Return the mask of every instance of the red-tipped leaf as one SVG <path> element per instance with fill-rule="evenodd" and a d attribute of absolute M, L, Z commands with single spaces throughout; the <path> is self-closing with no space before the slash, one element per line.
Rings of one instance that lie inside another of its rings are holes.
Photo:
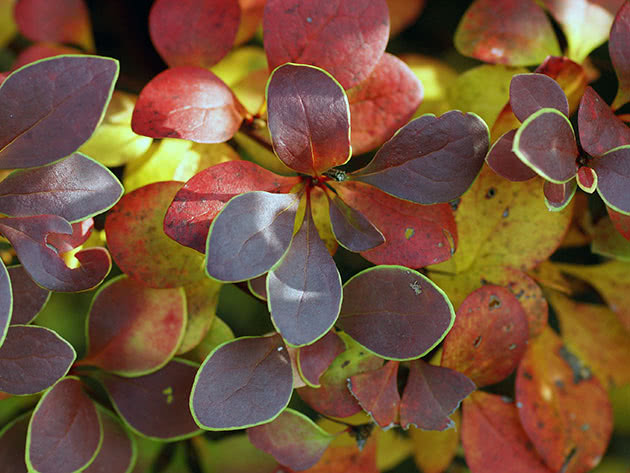
<path fill-rule="evenodd" d="M 381 428 L 387 428 L 392 426 L 397 422 L 400 399 L 397 382 L 398 366 L 398 362 L 393 361 L 387 363 L 381 368 L 375 371 L 370 371 L 365 373 L 357 374 L 349 378 L 348 383 L 348 388 L 364 410 L 368 413 Z"/>
<path fill-rule="evenodd" d="M 530 74 L 518 74 L 513 77 L 510 83 L 510 102 L 514 115 L 523 123 L 530 115 L 543 108 L 554 108 L 569 117 L 569 106 L 567 98 L 562 89 L 555 80 L 545 74 L 535 73 Z"/>

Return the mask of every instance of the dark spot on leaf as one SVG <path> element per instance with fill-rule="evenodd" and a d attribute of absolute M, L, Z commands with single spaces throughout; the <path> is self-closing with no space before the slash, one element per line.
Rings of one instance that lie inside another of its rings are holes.
<path fill-rule="evenodd" d="M 474 341 L 473 345 L 475 348 L 479 347 L 480 344 L 482 340 L 482 336 L 480 334 Z"/>
<path fill-rule="evenodd" d="M 532 380 L 533 378 L 532 374 L 527 371 L 523 371 L 523 377 L 529 380 Z"/>
<path fill-rule="evenodd" d="M 508 349 L 510 350 L 510 351 L 515 349 L 517 346 L 517 345 L 513 343 L 514 344 L 509 345 Z"/>
<path fill-rule="evenodd" d="M 457 210 L 459 205 L 461 201 L 461 199 L 457 198 L 459 199 L 452 200 L 454 201 L 449 202 L 449 206 L 450 205 L 452 210 L 455 211 Z"/>
<path fill-rule="evenodd" d="M 490 310 L 497 308 L 501 306 L 501 302 L 498 297 L 495 296 L 497 295 L 492 295 L 490 296 L 489 309 L 492 309 Z"/>
<path fill-rule="evenodd" d="M 487 192 L 485 197 L 488 199 L 493 198 L 496 194 L 496 189 L 492 188 L 489 188 Z"/>
<path fill-rule="evenodd" d="M 345 361 L 341 364 L 341 368 L 344 368 L 350 364 L 350 362 L 351 361 L 347 360 Z"/>
<path fill-rule="evenodd" d="M 544 422 L 540 421 L 537 422 L 537 426 L 539 429 L 543 429 L 545 425 Z"/>
<path fill-rule="evenodd" d="M 503 328 L 504 332 L 511 332 L 514 326 L 514 324 L 512 323 L 507 323 Z"/>
<path fill-rule="evenodd" d="M 564 389 L 565 386 L 563 381 L 559 379 L 558 379 L 554 381 L 554 383 L 558 388 L 563 389 Z"/>
<path fill-rule="evenodd" d="M 507 218 L 509 215 L 509 208 L 506 208 L 503 213 L 502 216 L 503 218 Z"/>
<path fill-rule="evenodd" d="M 584 424 L 579 428 L 584 432 L 589 430 L 590 429 L 590 425 L 586 423 Z"/>
<path fill-rule="evenodd" d="M 585 365 L 582 362 L 577 356 L 572 353 L 564 346 L 562 346 L 559 351 L 559 355 L 565 360 L 570 367 L 573 373 L 573 382 L 576 384 L 582 381 L 590 379 L 592 375 L 590 369 Z"/>

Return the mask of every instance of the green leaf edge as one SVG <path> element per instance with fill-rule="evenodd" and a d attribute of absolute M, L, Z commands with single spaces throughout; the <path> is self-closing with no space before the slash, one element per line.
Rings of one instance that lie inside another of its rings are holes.
<path fill-rule="evenodd" d="M 42 306 L 35 316 L 26 324 L 23 325 L 28 325 L 35 320 L 40 313 L 45 309 L 52 295 L 53 291 L 50 290 L 41 286 L 35 281 L 33 280 L 40 288 L 45 289 L 48 293 L 48 294 Z M 20 264 L 16 264 L 8 267 L 7 270 L 16 267 L 22 267 L 24 266 Z M 111 269 L 111 257 L 110 259 L 110 271 Z M 0 341 L 0 346 L 2 345 L 2 341 Z M 28 271 L 27 274 L 28 276 Z M 30 279 L 30 274 L 29 277 Z"/>
<path fill-rule="evenodd" d="M 572 190 L 570 195 L 563 205 L 559 206 L 555 206 L 549 202 L 547 198 L 545 196 L 544 198 L 545 204 L 548 210 L 552 212 L 559 212 L 565 209 L 572 201 L 575 194 L 577 190 L 578 186 L 574 184 L 572 187 Z M 571 181 L 566 181 L 569 182 Z"/>
<path fill-rule="evenodd" d="M 0 441 L 2 440 L 2 436 L 9 430 L 18 422 L 19 422 L 23 419 L 32 415 L 33 411 L 34 410 L 30 410 L 26 412 L 21 414 L 15 418 L 10 421 L 0 429 Z"/>
<path fill-rule="evenodd" d="M 8 270 L 3 262 L 0 258 L 0 272 L 4 278 L 5 277 L 8 282 L 9 290 L 9 304 L 7 321 L 4 325 L 0 327 L 0 347 L 2 347 L 10 326 L 11 326 L 12 315 L 13 309 L 13 293 L 12 284 Z M 76 358 L 76 352 L 75 355 Z"/>
<path fill-rule="evenodd" d="M 113 420 L 120 425 L 126 436 L 129 440 L 131 445 L 131 455 L 130 462 L 128 467 L 125 471 L 125 473 L 132 473 L 136 463 L 138 455 L 138 449 L 137 442 L 134 436 L 129 434 L 129 430 L 126 425 L 122 422 L 120 418 L 115 416 L 109 409 L 107 409 L 100 404 L 95 402 L 96 407 L 100 414 L 108 416 Z"/>
<path fill-rule="evenodd" d="M 334 230 L 334 226 L 330 217 L 330 206 L 335 205 L 334 198 L 335 198 L 339 199 L 342 203 L 356 212 L 363 216 L 366 220 L 381 236 L 383 240 L 381 243 L 371 248 L 369 248 L 360 252 L 367 251 L 377 248 L 385 243 L 386 243 L 386 238 L 377 226 L 368 219 L 364 214 L 345 203 L 338 194 L 335 194 L 333 199 L 330 197 L 326 191 L 325 194 L 328 200 L 329 210 L 328 215 L 331 223 L 330 227 L 333 235 L 338 244 L 347 250 L 354 253 L 355 252 L 343 244 L 338 238 Z M 351 224 L 353 227 L 355 226 Z"/>
<path fill-rule="evenodd" d="M 594 176 L 594 182 L 592 186 L 591 187 L 587 187 L 581 184 L 578 173 L 576 173 L 576 182 L 580 189 L 589 194 L 590 194 L 594 193 L 597 188 L 598 182 L 598 176 L 594 168 L 588 167 L 592 172 Z"/>
<path fill-rule="evenodd" d="M 597 190 L 599 195 L 606 205 L 611 208 L 615 211 L 624 215 L 630 215 L 630 211 L 626 211 L 619 208 L 610 203 L 604 196 L 598 185 Z M 620 149 L 630 149 L 630 145 L 622 145 L 609 150 L 600 157 L 601 159 L 610 153 L 616 151 Z"/>
<path fill-rule="evenodd" d="M 257 293 L 253 288 L 252 284 L 251 283 L 252 279 L 248 279 L 250 280 L 247 280 L 247 286 L 251 294 L 258 299 L 266 302 L 268 300 L 262 296 L 262 294 Z"/>

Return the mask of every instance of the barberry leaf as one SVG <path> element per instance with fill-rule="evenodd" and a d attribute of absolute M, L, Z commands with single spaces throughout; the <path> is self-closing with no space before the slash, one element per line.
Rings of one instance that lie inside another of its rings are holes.
<path fill-rule="evenodd" d="M 0 211 L 5 215 L 21 217 L 45 214 L 57 215 L 72 223 L 89 218 L 112 207 L 122 195 L 123 187 L 115 176 L 104 166 L 80 153 L 75 153 L 61 161 L 37 168 L 15 171 L 0 182 Z"/>
<path fill-rule="evenodd" d="M 513 77 L 510 84 L 510 103 L 514 114 L 522 123 L 531 115 L 541 109 L 546 108 L 554 108 L 569 117 L 569 107 L 567 98 L 559 84 L 549 76 L 539 73 L 533 73 L 531 74 L 518 74 Z"/>
<path fill-rule="evenodd" d="M 76 358 L 76 352 L 70 344 L 53 331 L 43 327 L 20 325 L 12 325 L 8 329 L 4 343 L 0 348 L 0 391 L 16 395 L 34 394 L 42 391 L 50 387 L 67 373 Z"/>
<path fill-rule="evenodd" d="M 328 333 L 314 343 L 300 348 L 297 354 L 297 365 L 300 375 L 307 385 L 315 388 L 320 387 L 320 377 L 337 357 L 346 350 L 342 340 L 332 329 Z"/>
<path fill-rule="evenodd" d="M 124 274 L 110 280 L 99 288 L 92 302 L 87 321 L 88 351 L 86 356 L 80 363 L 84 365 L 97 366 L 107 371 L 125 376 L 138 376 L 155 371 L 166 364 L 175 353 L 182 339 L 186 322 L 186 300 L 183 288 L 164 289 L 160 290 L 147 287 Z"/>
<path fill-rule="evenodd" d="M 548 181 L 545 181 L 543 185 L 543 191 L 545 198 L 545 203 L 550 211 L 555 211 L 553 212 L 561 211 L 567 207 L 571 201 L 577 189 L 576 179 L 571 179 L 570 181 L 559 184 Z"/>
<path fill-rule="evenodd" d="M 607 206 L 607 210 L 611 220 L 617 230 L 625 239 L 630 240 L 630 216 L 617 212 L 613 209 Z"/>
<path fill-rule="evenodd" d="M 585 192 L 592 194 L 596 190 L 598 183 L 598 178 L 596 172 L 591 168 L 586 166 L 582 166 L 578 171 L 576 175 L 576 180 L 579 187 Z"/>
<path fill-rule="evenodd" d="M 202 143 L 220 143 L 229 140 L 239 128 L 246 112 L 229 87 L 211 71 L 200 67 L 180 66 L 162 72 L 155 77 L 144 87 L 139 96 L 132 117 L 132 128 L 135 133 L 156 138 L 180 138 Z"/>
<path fill-rule="evenodd" d="M 60 159 L 72 153 L 91 136 L 103 116 L 118 75 L 118 62 L 112 59 L 92 56 L 73 56 L 69 55 L 51 58 L 28 65 L 14 72 L 5 79 L 0 88 L 0 120 L 3 124 L 0 134 L 0 169 L 24 168 L 44 165 Z"/>
<path fill-rule="evenodd" d="M 204 279 L 203 266 L 203 257 L 198 252 L 180 245 L 167 236 L 163 230 L 163 222 L 168 207 L 182 186 L 182 182 L 164 181 L 147 185 L 125 195 L 108 214 L 105 224 L 107 242 L 113 258 L 124 273 L 145 285 L 156 288 L 177 287 Z"/>
<path fill-rule="evenodd" d="M 0 347 L 2 346 L 9 326 L 12 321 L 12 316 L 14 301 L 12 283 L 9 272 L 3 262 L 0 259 Z"/>
<path fill-rule="evenodd" d="M 354 375 L 348 379 L 348 388 L 364 410 L 370 415 L 376 424 L 383 428 L 388 428 L 392 426 L 397 422 L 400 399 L 397 381 L 398 367 L 399 363 L 395 361 L 386 363 L 382 368 L 376 370 Z"/>
<path fill-rule="evenodd" d="M 588 82 L 587 75 L 585 67 L 577 63 L 566 57 L 560 56 L 549 56 L 538 66 L 534 72 L 547 75 L 559 84 L 568 100 L 570 115 L 576 110 L 581 99 Z"/>
<path fill-rule="evenodd" d="M 247 284 L 250 291 L 254 296 L 264 301 L 267 301 L 267 297 L 266 284 L 267 272 L 265 274 L 247 281 Z"/>
<path fill-rule="evenodd" d="M 92 289 L 103 281 L 111 269 L 111 259 L 106 249 L 97 247 L 86 249 L 74 254 L 81 266 L 74 268 L 69 268 L 59 254 L 58 250 L 48 244 L 47 239 L 49 235 L 58 233 L 72 235 L 72 225 L 62 218 L 54 215 L 36 215 L 38 216 L 0 219 L 0 233 L 11 242 L 17 253 L 21 263 L 34 281 L 46 289 L 63 292 L 74 292 Z"/>
<path fill-rule="evenodd" d="M 135 464 L 137 456 L 137 448 L 135 439 L 122 425 L 120 420 L 109 410 L 97 405 L 98 410 L 103 428 L 103 441 L 100 449 L 95 459 L 82 473 L 130 473 Z"/>
<path fill-rule="evenodd" d="M 93 218 L 89 218 L 82 221 L 76 222 L 71 225 L 72 229 L 72 233 L 68 234 L 58 233 L 53 233 L 48 235 L 46 240 L 48 244 L 53 246 L 57 250 L 59 254 L 64 254 L 79 247 L 88 240 L 94 228 L 94 222 Z"/>
<path fill-rule="evenodd" d="M 487 125 L 476 114 L 451 111 L 438 118 L 432 115 L 425 115 L 411 122 L 400 130 L 394 137 L 382 146 L 368 166 L 353 174 L 353 178 L 372 185 L 396 197 L 425 205 L 450 201 L 458 197 L 468 189 L 481 169 L 489 146 L 489 133 Z"/>
<path fill-rule="evenodd" d="M 181 244 L 205 254 L 207 237 L 211 222 L 231 198 L 243 193 L 253 191 L 263 191 L 275 193 L 286 193 L 299 183 L 299 178 L 279 176 L 251 162 L 238 160 L 222 163 L 210 167 L 200 172 L 193 177 L 178 191 L 168 209 L 164 221 L 164 232 L 170 237 Z"/>
<path fill-rule="evenodd" d="M 393 136 L 395 132 L 410 120 L 418 108 L 423 98 L 423 89 L 422 85 L 413 72 L 403 61 L 388 53 L 384 53 L 380 60 L 368 78 L 359 84 L 347 91 L 348 99 L 350 106 L 352 151 L 356 155 L 375 149 Z"/>
<path fill-rule="evenodd" d="M 609 43 L 608 47 L 611 60 L 618 78 L 619 85 L 616 96 L 612 105 L 613 110 L 619 108 L 630 100 L 630 56 L 626 47 L 630 42 L 630 6 L 626 1 L 618 11 L 614 21 L 610 32 Z"/>
<path fill-rule="evenodd" d="M 27 433 L 31 412 L 29 412 L 6 424 L 0 431 L 0 462 L 6 470 L 12 473 L 28 473 L 25 461 L 25 446 Z"/>
<path fill-rule="evenodd" d="M 251 39 L 255 34 L 262 21 L 266 0 L 238 0 L 241 14 L 240 18 L 240 22 L 234 43 L 236 45 L 240 45 Z"/>
<path fill-rule="evenodd" d="M 270 454 L 281 464 L 297 471 L 306 470 L 316 464 L 334 439 L 335 435 L 329 434 L 302 413 L 287 408 L 275 419 L 269 423 L 247 429 L 248 438 L 253 445 L 263 451 Z"/>
<path fill-rule="evenodd" d="M 28 428 L 26 446 L 26 462 L 29 471 L 36 473 L 60 473 L 79 471 L 92 463 L 97 455 L 103 440 L 103 427 L 95 404 L 85 393 L 78 378 L 74 377 L 67 377 L 62 379 L 43 395 L 33 413 Z"/>
<path fill-rule="evenodd" d="M 512 150 L 514 137 L 517 131 L 516 129 L 512 129 L 501 136 L 491 147 L 485 160 L 489 167 L 497 174 L 511 181 L 516 182 L 529 180 L 537 175 L 531 168 L 524 164 Z"/>
<path fill-rule="evenodd" d="M 153 3 L 149 16 L 149 31 L 153 44 L 162 58 L 171 68 L 181 66 L 197 66 L 206 68 L 215 64 L 230 51 L 235 40 L 240 21 L 240 9 L 238 1 L 230 0 L 158 0 Z"/>
<path fill-rule="evenodd" d="M 178 440 L 198 433 L 199 429 L 191 415 L 188 402 L 198 365 L 186 360 L 174 359 L 160 369 L 150 374 L 132 378 L 122 377 L 107 373 L 103 375 L 102 382 L 116 410 L 125 423 L 135 432 L 143 436 L 158 440 Z"/>
<path fill-rule="evenodd" d="M 10 277 L 13 302 L 13 308 L 11 318 L 11 324 L 29 324 L 45 306 L 50 297 L 51 292 L 37 285 L 29 276 L 22 265 L 17 265 L 8 268 L 8 272 Z M 3 296 L 3 301 L 9 300 Z"/>
<path fill-rule="evenodd" d="M 331 444 L 322 457 L 314 466 L 304 472 L 307 473 L 378 473 L 382 471 L 377 465 L 377 441 L 374 437 L 367 440 L 364 447 L 360 450 L 355 440 L 347 434 L 343 434 Z M 286 473 L 293 473 L 292 469 Z"/>
<path fill-rule="evenodd" d="M 516 2 L 509 0 L 476 0 L 468 9 L 462 18 L 456 30 L 454 41 L 455 46 L 461 54 L 487 62 L 517 66 L 524 66 L 537 64 L 543 61 L 547 55 L 560 55 L 560 48 L 550 21 L 534 0 L 523 0 Z"/>
<path fill-rule="evenodd" d="M 300 196 L 296 194 L 277 194 L 259 191 L 245 193 L 232 198 L 223 208 L 212 222 L 207 242 L 206 271 L 209 276 L 221 281 L 244 281 L 261 275 L 267 272 L 283 257 L 291 242 Z M 257 215 L 254 220 L 251 215 Z"/>
<path fill-rule="evenodd" d="M 598 220 L 593 229 L 593 238 L 591 244 L 591 252 L 597 254 L 613 258 L 622 261 L 630 262 L 630 243 L 615 227 L 610 218 L 603 217 Z"/>
<path fill-rule="evenodd" d="M 263 19 L 264 45 L 270 69 L 273 69 L 287 62 L 309 64 L 322 68 L 334 76 L 345 89 L 349 89 L 367 78 L 377 64 L 385 50 L 389 34 L 389 18 L 386 0 L 337 0 L 324 4 L 315 0 L 267 0 Z"/>
<path fill-rule="evenodd" d="M 390 18 L 390 37 L 394 36 L 413 24 L 421 14 L 426 4 L 426 0 L 387 0 Z"/>
<path fill-rule="evenodd" d="M 243 337 L 220 345 L 206 359 L 197 373 L 190 397 L 190 406 L 194 419 L 200 427 L 209 430 L 231 430 L 255 426 L 269 422 L 276 418 L 288 404 L 293 388 L 293 374 L 287 349 L 279 335 L 263 337 Z"/>
<path fill-rule="evenodd" d="M 597 175 L 598 180 L 597 187 L 597 191 L 608 207 L 612 208 L 616 211 L 630 216 L 630 194 L 627 187 L 630 183 L 630 145 L 626 145 L 610 150 L 601 157 L 593 159 L 589 163 Z"/>
<path fill-rule="evenodd" d="M 39 42 L 29 46 L 18 54 L 11 66 L 11 71 L 16 70 L 28 64 L 44 59 L 62 55 L 77 55 L 82 54 L 80 50 L 73 47 L 69 47 L 53 43 Z"/>
<path fill-rule="evenodd" d="M 517 298 L 505 287 L 493 285 L 486 285 L 470 294 L 458 309 L 455 324 L 444 340 L 441 366 L 456 370 L 467 376 L 479 387 L 494 384 L 503 380 L 515 370 L 525 350 L 529 336 L 527 317 Z"/>
<path fill-rule="evenodd" d="M 400 424 L 402 428 L 406 429 L 411 425 L 424 430 L 436 430 L 441 431 L 454 427 L 453 421 L 448 417 L 459 405 L 462 400 L 475 390 L 475 385 L 467 376 L 450 369 L 431 365 L 420 358 L 411 362 L 409 377 L 403 393 L 400 408 Z"/>
<path fill-rule="evenodd" d="M 450 302 L 442 290 L 419 272 L 400 266 L 377 266 L 363 271 L 346 282 L 344 286 L 344 295 L 338 325 L 351 337 L 370 351 L 381 357 L 388 359 L 405 360 L 413 359 L 423 356 L 435 347 L 446 335 L 454 323 L 455 313 Z"/>
<path fill-rule="evenodd" d="M 452 463 L 459 446 L 460 441 L 461 423 L 461 415 L 459 409 L 449 416 L 455 424 L 455 428 L 442 431 L 427 431 L 410 426 L 408 432 L 411 442 L 411 447 L 413 456 L 415 463 L 423 473 L 441 473 L 447 470 L 448 466 Z"/>
<path fill-rule="evenodd" d="M 288 344 L 295 346 L 302 346 L 312 343 L 327 333 L 336 321 L 340 311 L 342 295 L 342 282 L 335 263 L 320 237 L 312 217 L 310 202 L 307 202 L 306 212 L 302 225 L 293 238 L 287 251 L 267 275 L 266 286 L 268 298 L 268 304 L 273 324 Z"/>
<path fill-rule="evenodd" d="M 266 92 L 268 112 L 268 124 L 274 150 L 279 158 L 291 169 L 305 174 L 316 175 L 328 169 L 346 163 L 351 156 L 350 137 L 350 112 L 348 99 L 342 87 L 328 72 L 313 66 L 293 64 L 286 64 L 274 70 L 269 79 Z"/>
<path fill-rule="evenodd" d="M 184 286 L 187 309 L 187 317 L 184 335 L 177 351 L 177 355 L 185 353 L 195 348 L 203 339 L 212 325 L 216 314 L 216 309 L 218 304 L 219 294 L 222 285 L 209 278 L 205 278 L 197 282 Z"/>
<path fill-rule="evenodd" d="M 382 233 L 360 212 L 350 207 L 335 195 L 331 200 L 329 197 L 329 215 L 332 229 L 335 239 L 345 248 L 351 251 L 356 252 L 366 251 L 374 248 L 384 243 L 385 239 Z"/>
<path fill-rule="evenodd" d="M 580 143 L 584 150 L 590 155 L 596 157 L 600 156 L 613 149 L 623 145 L 630 145 L 630 128 L 617 117 L 603 100 L 592 87 L 587 87 L 580 103 L 578 118 L 578 125 L 579 129 Z"/>

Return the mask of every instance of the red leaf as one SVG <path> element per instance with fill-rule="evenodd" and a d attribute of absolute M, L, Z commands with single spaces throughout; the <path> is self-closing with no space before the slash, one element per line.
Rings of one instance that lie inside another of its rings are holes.
<path fill-rule="evenodd" d="M 339 446 L 333 445 L 327 449 L 320 461 L 310 469 L 304 471 L 304 473 L 379 473 L 380 470 L 377 466 L 377 443 L 373 440 L 368 440 L 365 447 L 361 450 L 355 445 L 349 445 L 345 444 Z M 286 473 L 293 473 L 292 469 Z"/>
<path fill-rule="evenodd" d="M 456 370 L 467 376 L 479 387 L 494 384 L 503 380 L 515 370 L 526 348 L 527 341 L 529 337 L 527 317 L 517 298 L 506 288 L 493 285 L 486 285 L 470 294 L 463 302 L 458 310 L 454 326 L 446 337 L 443 346 L 441 366 Z"/>
<path fill-rule="evenodd" d="M 619 81 L 618 91 L 612 106 L 613 110 L 619 108 L 630 100 L 630 55 L 626 46 L 630 43 L 630 5 L 625 1 L 618 12 L 611 28 L 609 42 L 609 54 Z"/>
<path fill-rule="evenodd" d="M 325 71 L 311 66 L 292 64 L 286 64 L 273 71 L 267 86 L 268 116 L 268 124 L 274 149 L 279 158 L 291 169 L 305 174 L 316 175 L 328 169 L 346 163 L 350 157 L 350 113 L 348 99 L 340 85 Z"/>
<path fill-rule="evenodd" d="M 512 150 L 514 137 L 517 130 L 514 129 L 504 134 L 494 143 L 485 159 L 489 167 L 497 174 L 513 182 L 526 181 L 536 176 L 536 174 L 531 168 L 524 164 Z"/>
<path fill-rule="evenodd" d="M 99 406 L 99 411 L 101 422 L 103 426 L 103 441 L 101 447 L 97 456 L 87 469 L 83 470 L 83 473 L 127 473 L 132 466 L 136 459 L 136 448 L 135 441 L 121 424 L 120 420 L 112 413 L 108 410 Z"/>
<path fill-rule="evenodd" d="M 164 232 L 170 237 L 181 244 L 205 254 L 207 237 L 211 222 L 230 199 L 240 194 L 251 191 L 263 191 L 275 193 L 287 193 L 300 182 L 298 177 L 284 177 L 273 173 L 249 161 L 230 161 L 215 165 L 200 172 L 188 181 L 177 193 L 167 211 L 164 220 Z"/>
<path fill-rule="evenodd" d="M 187 66 L 197 66 L 207 68 L 215 64 L 229 52 L 235 40 L 240 21 L 240 10 L 239 3 L 234 0 L 156 0 L 153 4 L 149 17 L 149 30 L 152 42 L 162 58 L 170 67 Z"/>
<path fill-rule="evenodd" d="M 607 206 L 607 210 L 612 222 L 617 230 L 622 236 L 628 240 L 630 240 L 630 216 L 617 212 L 613 209 Z"/>
<path fill-rule="evenodd" d="M 12 473 L 28 473 L 25 461 L 25 448 L 28 425 L 31 414 L 30 412 L 15 419 L 4 426 L 0 431 L 0 464 L 8 471 Z"/>
<path fill-rule="evenodd" d="M 578 125 L 579 129 L 580 143 L 586 152 L 592 156 L 600 156 L 615 148 L 625 145 L 630 145 L 630 128 L 624 123 L 613 113 L 611 109 L 591 87 L 587 87 L 580 103 L 578 118 Z"/>
<path fill-rule="evenodd" d="M 585 68 L 581 65 L 573 61 L 566 57 L 552 56 L 548 56 L 543 63 L 538 66 L 534 72 L 544 74 L 555 80 L 563 90 L 567 97 L 569 105 L 570 114 L 572 114 L 576 109 L 587 85 L 587 80 Z"/>
<path fill-rule="evenodd" d="M 407 123 L 415 113 L 423 98 L 423 90 L 422 85 L 410 68 L 402 61 L 389 53 L 385 53 L 368 78 L 348 91 L 348 99 L 350 104 L 352 149 L 355 155 L 369 151 L 379 146 L 392 137 L 396 131 Z"/>
<path fill-rule="evenodd" d="M 544 181 L 543 190 L 545 198 L 545 202 L 549 210 L 556 211 L 561 211 L 570 203 L 576 191 L 577 187 L 576 180 L 574 179 L 567 182 L 559 184 L 548 181 Z"/>
<path fill-rule="evenodd" d="M 421 14 L 426 4 L 426 0 L 387 0 L 390 17 L 390 36 L 394 36 L 413 24 Z"/>
<path fill-rule="evenodd" d="M 72 234 L 49 234 L 46 241 L 55 248 L 61 254 L 66 253 L 82 245 L 90 236 L 94 227 L 94 220 L 90 218 L 86 220 L 72 224 Z"/>
<path fill-rule="evenodd" d="M 444 430 L 454 426 L 453 421 L 448 417 L 459 405 L 462 400 L 475 390 L 475 384 L 464 375 L 450 369 L 431 365 L 419 359 L 411 362 L 408 381 L 403 393 L 400 409 L 400 425 L 406 430 L 411 424 L 424 430 Z"/>
<path fill-rule="evenodd" d="M 562 89 L 555 80 L 545 74 L 535 73 L 531 74 L 518 74 L 513 77 L 510 83 L 510 102 L 513 112 L 518 119 L 523 122 L 532 114 L 543 108 L 554 108 L 569 117 L 569 107 L 567 98 Z"/>
<path fill-rule="evenodd" d="M 16 70 L 26 65 L 43 59 L 61 55 L 73 54 L 74 55 L 81 54 L 81 50 L 52 43 L 41 42 L 33 44 L 22 51 L 19 54 L 11 66 L 11 71 Z"/>
<path fill-rule="evenodd" d="M 397 422 L 400 399 L 397 383 L 398 362 L 393 361 L 387 363 L 378 370 L 355 375 L 349 378 L 348 383 L 348 387 L 350 391 L 358 401 L 361 406 L 374 420 L 381 428 L 388 428 L 392 426 Z"/>
<path fill-rule="evenodd" d="M 316 0 L 267 0 L 263 20 L 264 44 L 270 68 L 273 69 L 282 64 L 289 62 L 315 65 L 331 73 L 346 90 L 367 78 L 378 62 L 385 49 L 389 33 L 389 15 L 385 0 L 336 0 L 323 3 Z"/>
<path fill-rule="evenodd" d="M 608 207 L 611 207 L 618 212 L 626 214 L 630 214 L 630 194 L 628 191 L 630 176 L 630 145 L 626 145 L 612 150 L 603 155 L 602 157 L 593 159 L 589 163 L 597 175 L 598 182 L 597 191 Z"/>
<path fill-rule="evenodd" d="M 229 87 L 211 71 L 200 67 L 180 66 L 162 72 L 152 79 L 142 90 L 136 103 L 132 118 L 132 128 L 135 133 L 155 138 L 180 138 L 202 143 L 219 143 L 227 141 L 238 131 L 246 112 Z"/>
<path fill-rule="evenodd" d="M 241 14 L 240 18 L 240 22 L 234 43 L 237 45 L 243 44 L 253 37 L 262 21 L 266 0 L 238 0 Z"/>
<path fill-rule="evenodd" d="M 345 351 L 345 346 L 340 337 L 336 334 L 334 330 L 330 330 L 328 333 L 314 343 L 300 348 L 297 357 L 297 364 L 301 377 L 312 387 L 316 388 L 320 386 L 320 377 L 332 363 L 336 357 Z"/>
<path fill-rule="evenodd" d="M 582 166 L 578 171 L 576 178 L 577 183 L 582 190 L 588 193 L 592 193 L 596 190 L 598 182 L 597 174 L 595 172 L 592 168 L 586 166 Z"/>
<path fill-rule="evenodd" d="M 37 315 L 45 305 L 50 297 L 50 291 L 42 288 L 33 281 L 25 270 L 23 266 L 19 265 L 8 268 L 11 281 L 11 287 L 13 299 L 13 310 L 11 318 L 11 324 L 29 324 Z M 2 300 L 8 300 L 3 296 Z"/>
<path fill-rule="evenodd" d="M 332 229 L 335 239 L 344 247 L 351 251 L 356 252 L 366 251 L 376 247 L 384 243 L 385 239 L 379 230 L 361 213 L 353 209 L 344 203 L 336 194 L 331 200 L 329 197 L 329 215 Z"/>

